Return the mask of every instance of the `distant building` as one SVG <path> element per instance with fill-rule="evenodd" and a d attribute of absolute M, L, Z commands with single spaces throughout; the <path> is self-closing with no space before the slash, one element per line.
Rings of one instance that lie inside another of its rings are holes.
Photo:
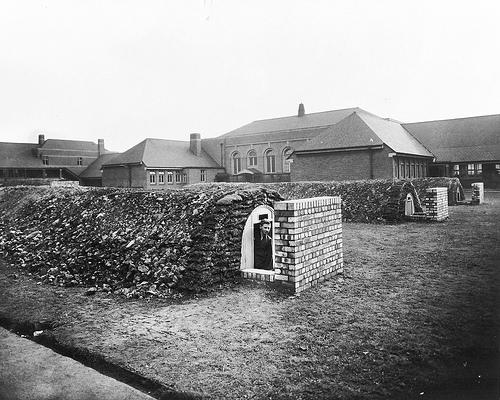
<path fill-rule="evenodd" d="M 484 182 L 486 188 L 500 188 L 500 115 L 482 116 L 404 124 L 404 128 L 432 152 L 435 157 L 435 161 L 429 168 L 429 175 L 436 176 L 459 177 L 464 186 L 468 186 L 473 182 Z"/>
<path fill-rule="evenodd" d="M 306 115 L 304 107 L 301 103 L 297 116 L 293 116 L 255 121 L 216 138 L 202 140 L 203 147 L 225 170 L 231 181 L 246 181 L 265 182 L 290 181 L 291 162 L 290 155 L 298 148 L 302 146 L 312 139 L 341 121 L 358 109 L 354 108 L 307 114 Z"/>
<path fill-rule="evenodd" d="M 496 115 L 414 123 L 403 123 L 387 118 L 382 118 L 359 108 L 351 108 L 307 114 L 301 103 L 297 115 L 255 121 L 215 138 L 201 139 L 199 134 L 191 134 L 190 141 L 180 141 L 160 139 L 146 139 L 123 153 L 110 153 L 104 149 L 104 141 L 100 138 L 97 143 L 80 141 L 47 139 L 40 135 L 38 143 L 0 143 L 0 183 L 31 182 L 42 179 L 79 180 L 81 185 L 160 189 L 216 180 L 262 182 L 375 179 L 380 178 L 408 179 L 430 176 L 458 176 L 466 187 L 473 182 L 484 182 L 486 187 L 500 187 L 500 115 Z"/>
<path fill-rule="evenodd" d="M 69 180 L 78 181 L 81 174 L 87 167 L 101 155 L 106 153 L 103 139 L 99 139 L 97 144 L 89 141 L 84 141 L 53 139 L 46 139 L 42 133 L 38 138 L 38 143 L 0 143 L 0 183 L 6 184 L 13 183 L 29 183 L 38 180 Z"/>
<path fill-rule="evenodd" d="M 341 121 L 334 125 L 323 130 L 314 138 L 297 148 L 293 154 L 293 167 L 291 173 L 291 181 L 316 180 L 349 180 L 372 179 L 401 179 L 427 177 L 428 164 L 432 162 L 434 156 L 426 148 L 413 137 L 396 121 L 381 118 L 357 108 Z"/>
<path fill-rule="evenodd" d="M 102 178 L 103 186 L 122 187 L 131 187 L 149 189 L 162 189 L 170 187 L 180 187 L 189 183 L 210 182 L 214 181 L 216 174 L 225 171 L 201 148 L 200 134 L 191 134 L 190 142 L 159 139 L 146 139 L 130 149 L 116 156 L 102 164 Z"/>

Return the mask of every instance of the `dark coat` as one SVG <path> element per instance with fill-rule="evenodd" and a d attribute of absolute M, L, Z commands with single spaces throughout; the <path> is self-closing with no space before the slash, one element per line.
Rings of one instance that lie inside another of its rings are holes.
<path fill-rule="evenodd" d="M 271 270 L 273 269 L 272 256 L 272 245 L 271 238 L 265 234 L 262 240 L 259 233 L 254 241 L 254 268 L 258 269 Z"/>

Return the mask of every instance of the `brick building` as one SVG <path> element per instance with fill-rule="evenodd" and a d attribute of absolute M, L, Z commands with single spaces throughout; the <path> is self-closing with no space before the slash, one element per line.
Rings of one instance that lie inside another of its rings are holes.
<path fill-rule="evenodd" d="M 435 157 L 435 162 L 429 166 L 429 176 L 438 176 L 459 177 L 464 187 L 476 182 L 483 182 L 486 188 L 500 188 L 500 115 L 483 116 L 405 124 L 404 128 L 430 150 Z"/>
<path fill-rule="evenodd" d="M 339 122 L 358 109 L 354 108 L 307 114 L 301 103 L 297 116 L 293 116 L 255 121 L 216 138 L 202 140 L 202 145 L 209 155 L 223 167 L 230 181 L 243 181 L 266 182 L 290 181 L 291 161 L 290 156 L 297 148 Z"/>
<path fill-rule="evenodd" d="M 69 180 L 78 181 L 82 172 L 101 155 L 106 153 L 103 139 L 99 139 L 97 144 L 93 142 L 84 141 L 53 139 L 46 139 L 42 133 L 38 138 L 38 143 L 0 143 L 0 180 L 3 184 L 28 183 L 38 180 Z"/>
<path fill-rule="evenodd" d="M 368 179 L 417 178 L 427 176 L 428 165 L 433 159 L 433 155 L 403 128 L 400 123 L 389 119 L 384 119 L 357 108 L 341 121 L 335 125 L 325 129 L 314 138 L 299 146 L 293 154 L 293 167 L 291 173 L 291 181 L 320 180 L 353 180 Z"/>
<path fill-rule="evenodd" d="M 188 183 L 213 182 L 216 174 L 224 170 L 202 149 L 200 134 L 191 134 L 190 142 L 148 138 L 123 153 L 119 154 L 102 164 L 102 180 L 103 186 L 120 187 L 131 187 L 149 189 L 162 189 L 170 187 L 181 187 Z"/>

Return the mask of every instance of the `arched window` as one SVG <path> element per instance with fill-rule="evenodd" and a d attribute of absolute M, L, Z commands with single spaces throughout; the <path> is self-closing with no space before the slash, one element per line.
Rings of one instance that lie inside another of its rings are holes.
<path fill-rule="evenodd" d="M 265 172 L 268 173 L 275 173 L 276 171 L 276 156 L 273 150 L 269 149 L 265 151 Z"/>
<path fill-rule="evenodd" d="M 290 173 L 290 165 L 292 162 L 292 160 L 288 158 L 292 153 L 293 151 L 293 149 L 289 147 L 286 147 L 283 151 L 283 172 L 286 173 Z"/>
<path fill-rule="evenodd" d="M 255 150 L 250 150 L 247 155 L 248 161 L 248 167 L 256 167 L 257 165 L 257 154 Z"/>
<path fill-rule="evenodd" d="M 236 152 L 235 151 L 232 155 L 232 160 L 233 174 L 236 174 L 240 172 L 241 170 L 241 158 L 240 153 Z"/>

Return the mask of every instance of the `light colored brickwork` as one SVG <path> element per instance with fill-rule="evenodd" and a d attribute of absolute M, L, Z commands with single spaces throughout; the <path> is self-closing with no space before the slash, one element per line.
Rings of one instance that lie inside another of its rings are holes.
<path fill-rule="evenodd" d="M 442 221 L 448 218 L 448 193 L 447 188 L 443 187 L 438 187 L 434 188 L 428 188 L 426 191 L 426 197 L 424 203 L 425 208 L 425 212 L 427 219 L 434 221 Z"/>
<path fill-rule="evenodd" d="M 342 230 L 341 207 L 341 198 L 337 197 L 321 197 L 279 202 L 275 203 L 275 271 L 274 282 L 289 288 L 298 293 L 320 282 L 333 275 L 343 272 Z"/>
<path fill-rule="evenodd" d="M 482 204 L 484 201 L 484 183 L 480 182 L 476 182 L 478 183 L 473 183 L 471 184 L 472 192 L 472 203 L 475 204 Z"/>

